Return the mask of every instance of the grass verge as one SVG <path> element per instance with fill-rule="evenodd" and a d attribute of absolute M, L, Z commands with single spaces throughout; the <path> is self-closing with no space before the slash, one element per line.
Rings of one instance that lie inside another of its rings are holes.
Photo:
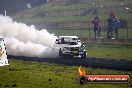
<path fill-rule="evenodd" d="M 132 60 L 132 46 L 127 46 L 113 45 L 86 45 L 86 49 L 88 54 L 88 57 L 92 57 L 105 58 L 110 58 L 120 60 L 122 59 L 127 60 Z"/>
<path fill-rule="evenodd" d="M 76 77 L 79 75 L 78 70 L 78 66 L 68 66 L 53 64 L 51 64 L 43 62 L 36 62 L 28 61 L 14 60 L 10 60 L 11 71 L 9 71 L 7 67 L 0 67 L 0 88 L 8 87 L 23 88 L 107 88 L 129 88 L 129 85 L 125 84 L 90 84 L 78 85 L 76 82 Z M 132 74 L 132 72 L 123 71 L 119 71 L 111 70 L 101 69 L 85 68 L 87 74 L 109 74 Z"/>

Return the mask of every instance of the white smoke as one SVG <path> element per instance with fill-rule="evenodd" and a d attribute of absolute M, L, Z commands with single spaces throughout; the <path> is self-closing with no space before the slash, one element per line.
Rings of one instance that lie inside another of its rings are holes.
<path fill-rule="evenodd" d="M 31 26 L 27 26 L 26 24 L 22 23 L 18 23 L 13 21 L 12 18 L 11 18 L 7 16 L 2 16 L 1 14 L 0 19 L 0 35 L 4 37 L 5 41 L 5 43 L 7 50 L 7 54 L 10 55 L 22 56 L 37 57 L 56 57 L 57 55 L 57 54 L 53 46 L 57 37 L 52 34 L 51 34 L 45 29 L 40 30 L 40 31 L 36 29 L 33 25 Z"/>

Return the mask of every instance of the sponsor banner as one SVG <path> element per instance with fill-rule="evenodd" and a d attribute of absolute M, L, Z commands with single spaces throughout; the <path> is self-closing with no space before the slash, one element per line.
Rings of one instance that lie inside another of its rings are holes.
<path fill-rule="evenodd" d="M 130 76 L 128 75 L 83 75 L 85 76 L 80 76 L 78 77 L 78 81 L 82 82 L 81 81 L 83 82 L 90 83 L 129 83 L 130 81 Z"/>
<path fill-rule="evenodd" d="M 120 82 L 121 83 L 127 83 L 131 80 L 130 79 L 129 75 L 85 75 L 85 77 L 87 80 L 87 82 L 95 82 L 100 83 L 98 82 L 104 83 L 108 83 L 106 82 L 113 83 L 111 82 L 116 83 L 114 82 L 118 83 Z"/>
<path fill-rule="evenodd" d="M 5 44 L 4 43 L 4 39 L 2 38 L 0 38 L 0 66 L 10 65 L 8 63 L 8 61 L 6 51 Z"/>

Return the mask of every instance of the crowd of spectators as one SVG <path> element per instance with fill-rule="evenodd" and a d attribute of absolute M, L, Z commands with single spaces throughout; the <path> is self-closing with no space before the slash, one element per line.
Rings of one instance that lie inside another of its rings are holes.
<path fill-rule="evenodd" d="M 120 26 L 120 22 L 118 18 L 114 12 L 111 12 L 108 19 L 107 20 L 107 25 L 108 23 L 107 30 L 107 38 L 110 39 L 117 39 L 118 37 L 118 30 Z M 102 38 L 101 35 L 101 25 L 102 23 L 99 17 L 98 16 L 94 17 L 94 20 L 92 22 L 95 36 L 95 39 Z"/>

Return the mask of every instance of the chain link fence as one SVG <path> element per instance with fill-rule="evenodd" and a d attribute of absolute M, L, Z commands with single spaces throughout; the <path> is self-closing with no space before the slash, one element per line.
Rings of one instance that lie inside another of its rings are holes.
<path fill-rule="evenodd" d="M 88 43 L 103 44 L 112 44 L 127 45 L 132 45 L 132 29 L 130 28 L 120 28 L 119 31 L 118 37 L 119 36 L 117 39 L 107 39 L 107 29 L 104 29 L 107 27 L 102 27 L 101 33 L 101 37 L 100 38 L 96 38 L 95 40 L 95 35 L 93 29 L 94 28 L 84 29 L 48 29 L 49 32 L 55 34 L 57 36 L 78 36 L 84 43 Z M 113 34 L 115 35 L 114 32 Z"/>

